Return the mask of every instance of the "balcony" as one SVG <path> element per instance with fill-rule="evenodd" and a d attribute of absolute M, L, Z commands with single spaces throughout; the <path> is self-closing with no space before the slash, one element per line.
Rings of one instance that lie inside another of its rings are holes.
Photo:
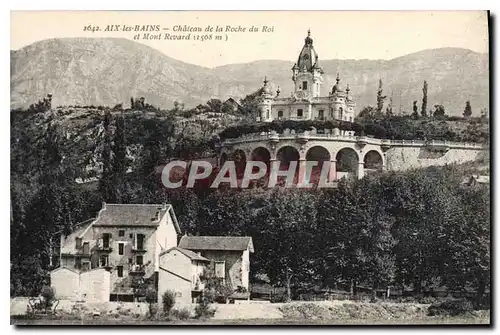
<path fill-rule="evenodd" d="M 135 265 L 132 265 L 129 271 L 129 274 L 134 275 L 144 275 L 146 271 L 146 269 L 145 265 L 133 264 Z"/>
<path fill-rule="evenodd" d="M 110 252 L 113 250 L 111 246 L 112 245 L 112 241 L 110 240 L 105 240 L 101 238 L 102 239 L 98 239 L 96 246 L 96 250 L 103 252 Z"/>
<path fill-rule="evenodd" d="M 137 253 L 144 253 L 148 251 L 143 247 L 145 246 L 133 246 L 131 250 L 132 252 Z"/>

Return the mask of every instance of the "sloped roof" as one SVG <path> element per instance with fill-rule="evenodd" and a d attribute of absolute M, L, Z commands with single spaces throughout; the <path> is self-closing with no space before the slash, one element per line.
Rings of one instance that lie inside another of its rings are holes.
<path fill-rule="evenodd" d="M 158 226 L 160 221 L 169 210 L 173 207 L 168 204 L 103 204 L 103 207 L 99 213 L 94 225 L 99 226 Z M 180 229 L 172 210 L 172 216 L 177 232 L 180 233 Z"/>
<path fill-rule="evenodd" d="M 81 273 L 81 271 L 77 269 L 69 267 L 63 266 L 61 266 L 57 268 L 50 271 L 52 273 L 54 273 L 62 270 L 66 270 L 79 274 Z"/>
<path fill-rule="evenodd" d="M 243 251 L 248 249 L 252 252 L 254 252 L 253 243 L 252 238 L 247 236 L 242 237 L 234 236 L 183 236 L 179 243 L 179 247 L 182 248 L 192 250 L 218 250 L 239 251 Z"/>
<path fill-rule="evenodd" d="M 79 223 L 75 226 L 73 231 L 68 235 L 62 235 L 60 248 L 60 252 L 64 254 L 70 254 L 75 252 L 75 238 L 80 237 L 84 234 L 94 221 L 94 219 L 90 219 Z"/>
<path fill-rule="evenodd" d="M 160 253 L 160 257 L 163 255 L 168 253 L 172 251 L 172 250 L 176 250 L 180 252 L 189 258 L 193 260 L 210 262 L 210 260 L 192 251 L 178 247 L 173 247 Z"/>

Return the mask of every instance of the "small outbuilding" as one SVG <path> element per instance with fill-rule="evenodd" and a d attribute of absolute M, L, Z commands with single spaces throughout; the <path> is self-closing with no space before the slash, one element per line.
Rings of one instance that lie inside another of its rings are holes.
<path fill-rule="evenodd" d="M 206 264 L 210 264 L 210 260 L 192 251 L 177 247 L 173 247 L 160 253 L 158 287 L 158 301 L 161 305 L 163 294 L 169 290 L 175 292 L 176 298 L 176 303 L 181 304 L 189 304 L 195 301 L 204 289 L 204 283 L 202 283 L 202 278 Z"/>
<path fill-rule="evenodd" d="M 215 263 L 215 273 L 216 277 L 221 278 L 224 284 L 232 286 L 235 291 L 238 287 L 242 287 L 248 290 L 249 284 L 250 259 L 249 254 L 254 252 L 253 242 L 251 237 L 247 236 L 183 236 L 179 243 L 179 247 L 185 249 L 195 252 Z"/>

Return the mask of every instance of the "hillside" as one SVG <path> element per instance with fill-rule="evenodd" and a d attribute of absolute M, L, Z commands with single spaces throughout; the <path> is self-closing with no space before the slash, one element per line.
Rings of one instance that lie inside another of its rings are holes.
<path fill-rule="evenodd" d="M 242 98 L 259 88 L 265 75 L 275 87 L 280 86 L 283 95 L 288 96 L 292 90 L 291 73 L 292 61 L 265 60 L 242 64 L 227 65 L 211 69 L 185 63 L 168 57 L 153 48 L 125 39 L 111 38 L 66 38 L 40 41 L 16 51 L 11 51 L 11 108 L 25 107 L 41 98 L 47 93 L 53 93 L 53 105 L 104 105 L 113 106 L 118 103 L 128 103 L 130 96 L 144 96 L 150 103 L 169 109 L 175 101 L 183 101 L 187 107 L 193 107 L 214 97 L 224 99 L 230 96 Z M 395 110 L 399 110 L 400 102 L 403 110 L 409 112 L 412 100 L 418 100 L 420 106 L 422 82 L 428 80 L 429 107 L 435 104 L 443 104 L 449 115 L 461 115 L 466 101 L 470 99 L 474 115 L 479 115 L 481 108 L 488 108 L 489 76 L 488 54 L 480 54 L 465 49 L 446 48 L 426 50 L 390 60 L 319 60 L 325 71 L 323 94 L 327 93 L 335 81 L 336 72 L 340 73 L 343 84 L 349 83 L 353 97 L 357 100 L 358 111 L 364 106 L 374 104 L 379 77 L 383 80 L 385 93 L 390 96 L 392 91 Z M 320 43 L 317 47 L 319 53 L 321 49 Z"/>

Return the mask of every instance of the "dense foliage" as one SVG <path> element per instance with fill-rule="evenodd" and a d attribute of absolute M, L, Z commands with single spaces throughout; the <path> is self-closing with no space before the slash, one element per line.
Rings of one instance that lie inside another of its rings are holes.
<path fill-rule="evenodd" d="M 339 121 L 298 121 L 290 120 L 282 121 L 276 120 L 272 122 L 263 123 L 241 124 L 227 128 L 219 134 L 221 139 L 227 139 L 236 138 L 243 135 L 275 131 L 279 133 L 286 129 L 294 130 L 296 133 L 310 130 L 314 128 L 318 130 L 337 128 L 344 131 L 355 131 L 355 136 L 371 136 L 383 139 L 406 140 L 441 140 L 470 142 L 487 143 L 489 139 L 488 124 L 485 120 L 477 119 L 471 119 L 467 121 L 458 120 L 448 121 L 444 120 L 422 119 L 416 120 L 406 117 L 393 116 L 389 118 L 358 118 L 357 122 Z M 371 113 L 372 109 L 366 111 L 366 115 Z"/>
<path fill-rule="evenodd" d="M 194 151 L 195 144 L 180 140 L 173 117 L 145 118 L 117 111 L 104 110 L 92 119 L 92 124 L 85 122 L 68 130 L 60 117 L 52 113 L 39 114 L 35 113 L 12 114 L 11 155 L 11 295 L 35 295 L 47 282 L 47 271 L 51 269 L 51 246 L 58 242 L 58 233 L 73 229 L 75 224 L 95 216 L 103 200 L 127 203 L 160 203 L 165 201 L 173 205 L 184 232 L 195 234 L 226 235 L 249 235 L 254 239 L 255 252 L 251 257 L 251 275 L 267 277 L 273 285 L 286 286 L 289 299 L 296 290 L 314 286 L 347 288 L 355 294 L 360 284 L 376 288 L 409 285 L 419 293 L 424 289 L 444 284 L 453 289 L 471 288 L 482 294 L 490 286 L 490 187 L 465 187 L 460 185 L 464 174 L 454 166 L 368 176 L 360 181 L 341 182 L 335 190 L 264 189 L 236 190 L 209 190 L 204 192 L 182 189 L 167 190 L 162 187 L 154 168 L 169 159 Z M 234 127 L 225 131 L 226 138 L 239 134 L 272 127 L 276 130 L 315 127 L 363 127 L 358 129 L 391 138 L 427 138 L 432 134 L 455 140 L 474 137 L 478 142 L 487 138 L 480 123 L 467 122 L 466 134 L 451 131 L 447 122 L 441 123 L 392 118 L 380 120 L 363 120 L 359 123 L 339 122 L 298 122 L 290 121 Z M 100 177 L 96 184 L 75 184 L 76 176 Z M 86 167 L 96 161 L 102 166 L 102 175 L 95 174 Z"/>

